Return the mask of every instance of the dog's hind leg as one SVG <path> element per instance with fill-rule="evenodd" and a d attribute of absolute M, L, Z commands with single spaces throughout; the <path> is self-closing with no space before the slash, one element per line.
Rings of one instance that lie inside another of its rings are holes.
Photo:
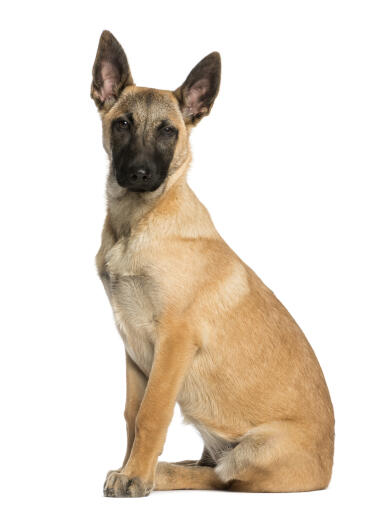
<path fill-rule="evenodd" d="M 292 421 L 278 421 L 256 427 L 244 436 L 236 447 L 224 453 L 219 460 L 215 470 L 221 481 L 226 482 L 230 491 L 254 492 L 288 492 L 311 491 L 325 488 L 328 484 L 331 476 L 331 472 L 333 449 L 333 439 L 330 428 L 296 423 Z"/>
<path fill-rule="evenodd" d="M 158 462 L 155 477 L 155 490 L 179 490 L 183 489 L 208 490 L 224 490 L 227 485 L 218 476 L 213 467 L 194 465 L 182 465 L 174 463 Z"/>
<path fill-rule="evenodd" d="M 216 464 L 207 448 L 205 446 L 204 449 L 200 459 L 198 460 L 187 460 L 175 462 L 172 462 L 172 464 L 180 465 L 193 466 L 203 466 L 214 467 L 217 465 Z"/>

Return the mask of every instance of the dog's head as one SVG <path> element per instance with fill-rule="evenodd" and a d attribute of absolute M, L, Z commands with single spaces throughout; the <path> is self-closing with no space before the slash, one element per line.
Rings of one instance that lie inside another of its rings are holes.
<path fill-rule="evenodd" d="M 208 55 L 193 69 L 181 87 L 173 92 L 135 86 L 125 53 L 121 46 L 110 32 L 104 31 L 101 36 L 93 70 L 91 94 L 100 112 L 103 123 L 103 136 L 104 146 L 110 158 L 112 174 L 119 186 L 134 192 L 150 192 L 159 188 L 169 176 L 175 173 L 188 158 L 189 150 L 188 137 L 191 129 L 203 116 L 208 115 L 219 90 L 221 65 L 219 53 L 215 52 Z"/>

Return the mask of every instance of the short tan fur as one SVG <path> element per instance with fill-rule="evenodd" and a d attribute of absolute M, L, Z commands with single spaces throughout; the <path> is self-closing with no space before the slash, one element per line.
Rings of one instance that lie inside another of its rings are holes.
<path fill-rule="evenodd" d="M 102 243 L 96 259 L 98 271 L 110 301 L 117 326 L 125 345 L 127 395 L 125 413 L 128 436 L 127 452 L 122 467 L 108 473 L 104 488 L 106 497 L 146 496 L 151 490 L 190 489 L 215 489 L 252 492 L 290 492 L 322 489 L 328 485 L 331 476 L 334 444 L 334 414 L 329 394 L 320 366 L 305 336 L 285 308 L 255 274 L 228 246 L 217 232 L 207 211 L 187 184 L 186 175 L 191 159 L 189 132 L 211 108 L 219 88 L 220 58 L 218 53 L 210 54 L 195 68 L 181 87 L 173 92 L 135 86 L 124 52 L 111 33 L 104 31 L 101 37 L 94 67 L 91 94 L 101 114 L 104 146 L 111 162 L 107 185 L 107 214 L 102 235 Z M 171 155 L 166 175 L 155 190 L 138 192 L 118 183 L 114 164 L 116 149 L 113 131 L 116 121 L 123 130 L 127 121 L 120 119 L 128 113 L 141 147 L 162 143 L 157 133 L 165 119 L 173 131 L 173 142 L 165 141 L 163 155 Z M 205 447 L 200 460 L 175 463 L 158 463 L 176 401 L 186 420 L 194 425 L 202 436 Z"/>

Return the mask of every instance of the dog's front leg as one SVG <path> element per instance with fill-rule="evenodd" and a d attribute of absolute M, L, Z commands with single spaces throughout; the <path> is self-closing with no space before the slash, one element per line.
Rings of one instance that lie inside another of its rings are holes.
<path fill-rule="evenodd" d="M 126 352 L 126 399 L 124 417 L 126 422 L 127 438 L 127 448 L 125 457 L 121 469 L 125 466 L 129 459 L 135 436 L 135 425 L 136 419 L 145 391 L 147 383 L 147 379 L 137 366 L 132 360 Z"/>
<path fill-rule="evenodd" d="M 124 416 L 126 422 L 127 440 L 127 446 L 124 460 L 121 466 L 116 472 L 121 471 L 129 459 L 133 444 L 135 435 L 135 423 L 139 408 L 141 404 L 145 391 L 147 383 L 147 378 L 141 371 L 126 352 L 126 398 Z M 112 472 L 111 470 L 108 475 Z"/>
<path fill-rule="evenodd" d="M 156 346 L 153 364 L 144 396 L 136 419 L 135 430 L 135 437 L 129 459 L 120 472 L 112 472 L 108 477 L 104 487 L 104 496 L 117 497 L 139 497 L 148 495 L 154 486 L 154 476 L 158 457 L 161 453 L 165 441 L 167 429 L 171 420 L 177 396 L 183 382 L 185 375 L 198 348 L 187 334 L 187 329 L 183 326 L 161 335 Z"/>
<path fill-rule="evenodd" d="M 147 378 L 141 371 L 126 352 L 126 398 L 124 416 L 126 422 L 127 442 L 126 454 L 125 455 L 124 460 L 120 468 L 116 470 L 111 470 L 107 473 L 106 482 L 111 474 L 120 472 L 129 459 L 133 444 L 135 435 L 135 425 L 136 417 L 144 395 L 147 383 Z"/>

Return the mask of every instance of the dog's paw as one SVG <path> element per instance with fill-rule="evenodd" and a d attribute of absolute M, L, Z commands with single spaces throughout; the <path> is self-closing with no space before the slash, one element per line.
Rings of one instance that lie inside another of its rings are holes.
<path fill-rule="evenodd" d="M 131 477 L 115 471 L 110 471 L 107 476 L 104 486 L 104 497 L 143 497 L 149 495 L 153 487 L 153 484 L 144 483 L 139 477 Z"/>
<path fill-rule="evenodd" d="M 105 488 L 105 484 L 111 474 L 113 474 L 120 473 L 123 467 L 121 467 L 117 469 L 110 470 L 107 472 L 105 481 L 104 486 Z"/>

